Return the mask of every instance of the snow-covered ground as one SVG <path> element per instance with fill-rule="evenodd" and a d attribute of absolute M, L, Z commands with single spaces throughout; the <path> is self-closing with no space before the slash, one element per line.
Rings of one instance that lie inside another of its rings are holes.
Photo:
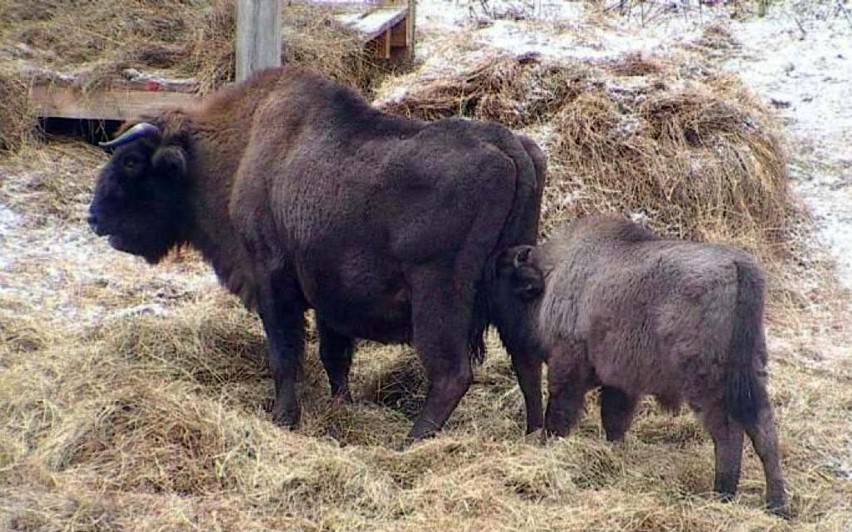
<path fill-rule="evenodd" d="M 790 5 L 773 6 L 766 18 L 732 23 L 732 31 L 743 46 L 724 65 L 737 73 L 745 83 L 765 99 L 774 102 L 785 122 L 791 142 L 791 172 L 795 189 L 814 215 L 821 236 L 829 246 L 838 264 L 838 276 L 845 286 L 852 288 L 852 14 L 838 10 L 837 5 L 826 4 L 797 9 Z"/>

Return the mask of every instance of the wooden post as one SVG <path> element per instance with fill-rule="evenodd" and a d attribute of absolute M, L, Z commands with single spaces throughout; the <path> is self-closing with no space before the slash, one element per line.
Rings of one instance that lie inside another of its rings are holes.
<path fill-rule="evenodd" d="M 407 45 L 407 52 L 410 59 L 415 58 L 415 46 L 416 40 L 415 32 L 416 6 L 417 0 L 408 0 L 409 10 L 406 22 L 407 26 L 406 31 L 406 35 L 408 40 Z"/>
<path fill-rule="evenodd" d="M 236 82 L 242 82 L 258 69 L 281 66 L 281 0 L 237 0 L 236 73 Z"/>

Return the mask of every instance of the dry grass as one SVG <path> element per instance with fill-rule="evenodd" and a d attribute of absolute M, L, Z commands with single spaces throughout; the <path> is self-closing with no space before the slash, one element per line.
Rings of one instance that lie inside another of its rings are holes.
<path fill-rule="evenodd" d="M 119 75 L 124 68 L 133 68 L 178 77 L 193 77 L 199 81 L 205 93 L 234 78 L 234 61 L 235 5 L 233 0 L 188 0 L 177 2 L 158 0 L 129 0 L 119 3 L 109 0 L 73 1 L 41 0 L 35 4 L 30 0 L 4 0 L 0 5 L 0 41 L 12 47 L 24 45 L 18 52 L 42 67 L 64 72 L 80 72 L 79 85 L 91 88 L 107 81 L 109 77 Z M 362 88 L 369 88 L 372 70 L 357 36 L 336 21 L 332 10 L 327 7 L 301 2 L 286 2 L 283 8 L 285 39 L 284 59 L 312 66 L 332 77 Z"/>
<path fill-rule="evenodd" d="M 717 503 L 712 494 L 712 445 L 691 415 L 668 416 L 646 401 L 626 444 L 612 447 L 602 439 L 594 400 L 576 435 L 544 446 L 522 437 L 522 401 L 507 360 L 496 346 L 442 437 L 403 450 L 403 437 L 423 395 L 423 375 L 410 349 L 364 345 L 359 349 L 353 382 L 357 403 L 348 407 L 327 399 L 324 379 L 311 342 L 301 393 L 306 409 L 303 428 L 293 433 L 274 427 L 259 406 L 272 392 L 263 362 L 264 340 L 258 322 L 223 295 L 176 307 L 167 317 L 129 316 L 83 331 L 62 331 L 62 338 L 49 340 L 28 320 L 3 322 L 0 410 L 0 527 L 23 530 L 201 529 L 424 530 L 484 528 L 490 530 L 688 529 L 697 530 L 790 528 L 759 510 L 764 485 L 758 461 L 748 450 L 741 494 L 736 504 Z M 852 520 L 852 486 L 842 476 L 849 434 L 837 429 L 847 423 L 852 401 L 851 377 L 806 369 L 783 349 L 773 366 L 773 396 L 779 415 L 783 453 L 799 529 L 843 529 Z"/>

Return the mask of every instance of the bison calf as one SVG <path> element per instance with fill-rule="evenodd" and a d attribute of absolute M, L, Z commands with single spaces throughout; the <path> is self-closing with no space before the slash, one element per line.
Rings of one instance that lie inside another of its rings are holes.
<path fill-rule="evenodd" d="M 715 490 L 730 500 L 736 491 L 740 475 L 743 435 L 747 432 L 763 464 L 767 483 L 767 503 L 773 511 L 784 516 L 788 509 L 772 412 L 765 386 L 766 351 L 763 324 L 763 279 L 757 264 L 744 252 L 721 246 L 660 239 L 648 231 L 619 217 L 590 217 L 567 226 L 541 247 L 515 246 L 502 253 L 498 261 L 497 284 L 491 295 L 498 329 L 510 352 L 527 405 L 528 432 L 544 426 L 547 433 L 565 436 L 577 422 L 588 390 L 601 386 L 601 419 L 608 440 L 621 440 L 629 426 L 640 396 L 652 394 L 665 406 L 675 409 L 684 399 L 699 416 L 715 443 Z M 549 401 L 542 421 L 540 378 L 542 362 L 548 364 Z"/>

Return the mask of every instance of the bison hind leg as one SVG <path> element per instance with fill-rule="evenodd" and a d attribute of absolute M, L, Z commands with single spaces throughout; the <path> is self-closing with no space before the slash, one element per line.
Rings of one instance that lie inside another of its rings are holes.
<path fill-rule="evenodd" d="M 774 514 L 784 518 L 789 518 L 791 514 L 780 463 L 777 435 L 775 429 L 772 409 L 764 389 L 758 408 L 756 423 L 752 426 L 746 426 L 746 430 L 763 465 L 766 483 L 766 502 L 769 509 Z"/>
<path fill-rule="evenodd" d="M 623 391 L 617 388 L 607 386 L 603 386 L 601 390 L 601 419 L 607 440 L 613 442 L 618 441 L 622 441 L 632 422 L 638 400 L 637 397 L 629 395 Z"/>
<path fill-rule="evenodd" d="M 723 501 L 727 502 L 732 500 L 736 494 L 740 477 L 744 436 L 744 429 L 740 424 L 730 418 L 726 411 L 724 401 L 704 405 L 700 413 L 704 427 L 710 434 L 714 442 L 715 462 L 715 469 L 714 490 L 721 496 Z"/>
<path fill-rule="evenodd" d="M 441 429 L 473 381 L 473 370 L 468 351 L 468 334 L 472 319 L 473 291 L 460 297 L 456 290 L 451 268 L 442 267 L 438 263 L 410 270 L 407 275 L 412 291 L 413 344 L 426 370 L 429 383 L 425 404 L 409 434 L 410 439 L 419 440 L 432 436 Z"/>

